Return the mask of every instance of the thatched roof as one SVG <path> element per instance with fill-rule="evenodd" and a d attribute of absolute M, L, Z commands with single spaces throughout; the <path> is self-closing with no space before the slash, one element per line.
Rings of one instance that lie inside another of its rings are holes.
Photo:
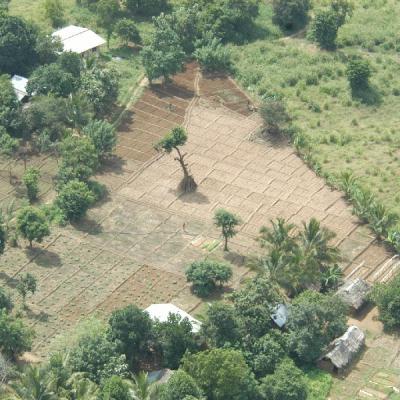
<path fill-rule="evenodd" d="M 338 289 L 337 294 L 344 302 L 356 310 L 358 310 L 362 307 L 366 300 L 367 296 L 371 289 L 371 286 L 367 282 L 360 278 L 346 282 L 343 286 Z"/>
<path fill-rule="evenodd" d="M 323 358 L 324 360 L 328 360 L 338 369 L 342 369 L 348 366 L 354 358 L 359 352 L 365 344 L 365 334 L 356 326 L 350 326 L 346 332 L 340 337 L 334 340 L 331 344 L 331 349 Z"/>

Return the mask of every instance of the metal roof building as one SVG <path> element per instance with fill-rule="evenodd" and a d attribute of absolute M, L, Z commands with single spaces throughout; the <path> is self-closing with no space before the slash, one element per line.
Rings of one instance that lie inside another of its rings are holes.
<path fill-rule="evenodd" d="M 164 304 L 153 304 L 144 310 L 147 312 L 152 320 L 157 320 L 161 322 L 166 322 L 170 314 L 178 314 L 182 319 L 187 318 L 191 322 L 192 326 L 192 331 L 195 333 L 199 332 L 201 326 L 201 322 L 192 317 L 192 316 L 176 306 L 170 303 Z"/>
<path fill-rule="evenodd" d="M 52 34 L 53 37 L 58 37 L 63 45 L 63 51 L 65 52 L 69 51 L 81 54 L 96 50 L 107 42 L 101 37 L 94 32 L 86 28 L 71 25 L 57 31 Z"/>
<path fill-rule="evenodd" d="M 26 87 L 28 83 L 28 79 L 24 77 L 18 75 L 14 75 L 11 79 L 11 82 L 18 100 L 21 101 L 26 97 L 28 96 L 28 94 L 26 90 Z"/>

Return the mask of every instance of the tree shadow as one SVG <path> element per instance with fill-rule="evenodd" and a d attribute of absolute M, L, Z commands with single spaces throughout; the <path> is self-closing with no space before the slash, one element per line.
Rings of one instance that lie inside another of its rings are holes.
<path fill-rule="evenodd" d="M 239 267 L 242 267 L 247 265 L 247 257 L 237 252 L 233 251 L 227 251 L 229 252 L 224 252 L 223 258 L 230 263 Z"/>
<path fill-rule="evenodd" d="M 72 221 L 71 224 L 72 227 L 81 232 L 86 233 L 92 235 L 97 235 L 103 232 L 103 228 L 102 225 L 88 217 L 85 217 L 77 221 Z"/>
<path fill-rule="evenodd" d="M 209 200 L 207 196 L 198 191 L 190 193 L 184 193 L 180 192 L 177 190 L 171 190 L 172 192 L 178 196 L 182 201 L 186 203 L 199 204 L 209 204 Z"/>
<path fill-rule="evenodd" d="M 351 94 L 352 94 L 352 98 L 359 101 L 363 104 L 371 106 L 377 106 L 381 105 L 382 101 L 382 96 L 379 92 L 377 88 L 371 85 L 368 86 L 364 88 L 362 88 L 352 89 Z"/>
<path fill-rule="evenodd" d="M 27 317 L 32 320 L 43 322 L 47 322 L 49 319 L 50 315 L 47 313 L 41 310 L 40 312 L 36 312 L 32 310 L 27 306 L 25 309 L 25 311 L 26 317 Z"/>
<path fill-rule="evenodd" d="M 18 281 L 19 283 L 18 279 L 14 278 L 15 277 L 10 276 L 4 272 L 0 272 L 0 280 L 4 281 L 5 284 L 12 289 L 15 289 L 17 285 Z"/>
<path fill-rule="evenodd" d="M 126 166 L 127 162 L 122 158 L 116 155 L 113 155 L 113 156 L 103 161 L 101 166 L 98 172 L 101 174 L 105 174 L 114 173 L 119 175 L 123 175 L 124 173 L 124 167 Z"/>
<path fill-rule="evenodd" d="M 126 109 L 128 110 L 123 111 L 122 115 L 118 124 L 118 131 L 121 132 L 129 132 L 132 125 L 134 121 L 134 117 L 135 113 L 131 110 Z"/>
<path fill-rule="evenodd" d="M 54 268 L 62 266 L 61 258 L 58 254 L 53 252 L 47 249 L 25 248 L 25 254 L 30 258 L 32 262 L 39 266 L 46 268 Z"/>

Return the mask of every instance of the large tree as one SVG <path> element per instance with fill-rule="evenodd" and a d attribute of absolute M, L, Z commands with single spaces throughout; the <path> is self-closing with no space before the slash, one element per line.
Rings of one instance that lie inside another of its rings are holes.
<path fill-rule="evenodd" d="M 174 29 L 165 18 L 163 14 L 159 17 L 154 19 L 154 23 L 155 29 L 149 45 L 145 46 L 141 53 L 143 64 L 150 83 L 155 79 L 163 77 L 167 81 L 171 78 L 169 77 L 183 70 L 185 54 L 181 45 L 180 37 Z"/>
<path fill-rule="evenodd" d="M 304 363 L 311 363 L 317 360 L 322 354 L 326 350 L 327 346 L 331 341 L 345 332 L 347 327 L 347 307 L 340 298 L 335 295 L 326 295 L 313 291 L 305 291 L 294 299 L 289 310 L 289 316 L 287 326 L 289 330 L 289 349 Z"/>
<path fill-rule="evenodd" d="M 4 13 L 0 13 L 0 73 L 19 74 L 24 74 L 36 63 L 37 57 L 35 46 L 36 46 L 37 34 L 35 28 L 20 18 L 8 15 Z"/>
<path fill-rule="evenodd" d="M 188 374 L 192 376 L 199 386 L 204 392 L 208 400 L 223 400 L 227 399 L 234 400 L 254 400 L 258 398 L 257 382 L 246 363 L 242 353 L 239 351 L 231 349 L 213 349 L 184 357 L 182 367 Z"/>
<path fill-rule="evenodd" d="M 379 318 L 384 324 L 385 328 L 391 330 L 400 328 L 400 275 L 397 275 L 394 279 L 386 283 L 378 283 L 373 289 L 371 297 L 377 306 L 379 311 Z"/>
<path fill-rule="evenodd" d="M 0 352 L 7 357 L 14 358 L 26 351 L 31 350 L 32 338 L 32 331 L 25 327 L 21 319 L 15 317 L 8 313 L 6 309 L 2 309 L 0 312 Z"/>
<path fill-rule="evenodd" d="M 266 334 L 272 328 L 273 324 L 271 316 L 276 308 L 282 301 L 282 297 L 274 283 L 266 275 L 260 275 L 249 281 L 242 289 L 233 293 L 232 298 L 237 317 L 240 323 L 242 331 L 246 334 L 256 337 L 260 337 Z"/>
<path fill-rule="evenodd" d="M 299 28 L 305 25 L 307 21 L 308 17 L 308 13 L 311 7 L 311 3 L 310 0 L 273 0 L 273 18 L 274 22 L 278 24 L 281 28 L 289 30 Z"/>
<path fill-rule="evenodd" d="M 54 63 L 47 65 L 41 66 L 35 70 L 30 79 L 27 86 L 27 91 L 30 95 L 34 93 L 39 95 L 41 94 L 45 95 L 50 94 L 57 96 L 65 97 L 69 95 L 74 91 L 76 84 L 75 80 L 72 74 L 63 70 L 59 64 Z"/>
<path fill-rule="evenodd" d="M 110 39 L 121 12 L 120 9 L 120 2 L 117 0 L 100 0 L 97 5 L 96 11 L 97 15 L 97 21 L 99 26 L 103 28 L 106 32 L 107 38 L 107 48 L 109 45 Z"/>
<path fill-rule="evenodd" d="M 182 319 L 178 314 L 169 314 L 167 321 L 163 322 L 156 322 L 154 328 L 157 345 L 160 349 L 160 352 L 162 363 L 166 368 L 175 369 L 179 367 L 182 356 L 188 351 L 193 352 L 197 348 L 195 339 L 192 330 L 192 325 L 187 318 Z"/>
<path fill-rule="evenodd" d="M 97 115 L 101 115 L 109 113 L 112 106 L 116 101 L 118 97 L 119 87 L 119 75 L 114 69 L 93 67 L 95 68 L 86 70 L 81 76 L 80 89 L 90 102 L 92 104 Z"/>
<path fill-rule="evenodd" d="M 94 195 L 85 182 L 82 182 L 75 179 L 70 181 L 63 185 L 59 191 L 56 201 L 57 206 L 61 209 L 66 218 L 71 221 L 78 220 L 84 216 L 89 208 L 95 201 L 95 197 Z"/>
<path fill-rule="evenodd" d="M 7 75 L 0 75 L 0 127 L 3 127 L 9 133 L 15 136 L 17 135 L 22 136 L 23 122 L 21 116 L 21 107 L 11 83 L 10 77 Z"/>
<path fill-rule="evenodd" d="M 89 379 L 99 384 L 102 379 L 106 379 L 116 375 L 125 376 L 127 372 L 127 365 L 125 361 L 125 356 L 120 354 L 115 343 L 111 342 L 103 332 L 88 334 L 82 337 L 76 346 L 71 349 L 68 360 L 68 364 L 73 372 L 84 372 Z"/>
<path fill-rule="evenodd" d="M 184 146 L 187 140 L 187 133 L 183 127 L 176 127 L 171 130 L 167 135 L 156 144 L 155 148 L 159 151 L 163 151 L 169 155 L 174 149 L 177 154 L 176 161 L 178 161 L 181 166 L 184 176 L 182 180 L 179 185 L 179 189 L 184 193 L 196 191 L 197 185 L 193 177 L 189 172 L 188 166 L 185 159 L 186 154 L 181 151 L 181 147 Z"/>
<path fill-rule="evenodd" d="M 113 312 L 109 320 L 110 329 L 109 330 L 109 338 L 116 343 L 119 350 L 126 355 L 129 364 L 131 368 L 136 368 L 139 361 L 147 356 L 150 350 L 150 347 L 154 337 L 153 324 L 148 314 L 132 304 L 122 309 Z"/>
<path fill-rule="evenodd" d="M 40 209 L 29 206 L 21 209 L 17 215 L 17 228 L 20 233 L 23 237 L 29 241 L 30 248 L 32 246 L 32 241 L 42 242 L 43 239 L 50 234 L 50 231 L 48 223 L 44 214 Z"/>
<path fill-rule="evenodd" d="M 300 369 L 296 367 L 292 360 L 284 357 L 274 373 L 265 377 L 262 381 L 260 389 L 263 398 L 269 400 L 305 400 L 308 398 L 307 387 L 304 374 Z"/>
<path fill-rule="evenodd" d="M 202 392 L 199 387 L 196 383 L 195 379 L 183 370 L 179 368 L 179 370 L 175 372 L 165 385 L 161 389 L 161 400 L 185 400 L 187 396 L 192 396 L 196 398 L 202 398 Z"/>

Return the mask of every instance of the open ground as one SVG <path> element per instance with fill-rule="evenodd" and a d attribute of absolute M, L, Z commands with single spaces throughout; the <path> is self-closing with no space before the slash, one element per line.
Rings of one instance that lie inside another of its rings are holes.
<path fill-rule="evenodd" d="M 333 191 L 302 162 L 288 144 L 260 141 L 257 134 L 262 124 L 258 115 L 249 111 L 247 97 L 229 78 L 202 76 L 193 63 L 170 84 L 146 89 L 140 100 L 133 105 L 121 123 L 116 159 L 96 177 L 109 188 L 109 197 L 90 211 L 87 218 L 76 225 L 54 229 L 51 237 L 42 245 L 31 250 L 20 247 L 7 249 L 1 260 L 1 283 L 13 287 L 19 274 L 30 272 L 38 278 L 38 291 L 30 300 L 26 319 L 36 332 L 34 354 L 45 357 L 57 335 L 64 335 L 82 319 L 93 313 L 106 317 L 111 311 L 132 303 L 141 307 L 160 302 L 172 302 L 195 315 L 201 308 L 201 302 L 191 292 L 184 275 L 186 265 L 205 256 L 229 260 L 234 266 L 233 288 L 249 273 L 244 257 L 258 252 L 257 235 L 262 225 L 268 225 L 273 218 L 284 217 L 298 224 L 314 216 L 337 234 L 336 241 L 344 254 L 342 265 L 347 276 L 361 276 L 371 281 L 387 280 L 393 271 L 390 254 L 377 243 L 369 230 L 360 225 L 340 192 Z M 152 146 L 175 125 L 185 125 L 190 135 L 184 150 L 191 170 L 199 186 L 196 193 L 181 195 L 176 189 L 181 178 L 181 169 L 172 156 L 156 154 Z M 238 234 L 232 241 L 230 253 L 223 253 L 219 233 L 212 224 L 214 210 L 221 207 L 236 212 L 243 221 Z M 51 183 L 57 161 L 49 157 L 28 159 L 28 165 L 35 164 L 42 170 L 42 202 L 52 198 Z M 2 205 L 24 195 L 20 185 L 9 183 L 7 160 L 3 162 L 0 188 Z M 16 183 L 23 172 L 23 164 L 19 163 L 12 167 Z"/>

